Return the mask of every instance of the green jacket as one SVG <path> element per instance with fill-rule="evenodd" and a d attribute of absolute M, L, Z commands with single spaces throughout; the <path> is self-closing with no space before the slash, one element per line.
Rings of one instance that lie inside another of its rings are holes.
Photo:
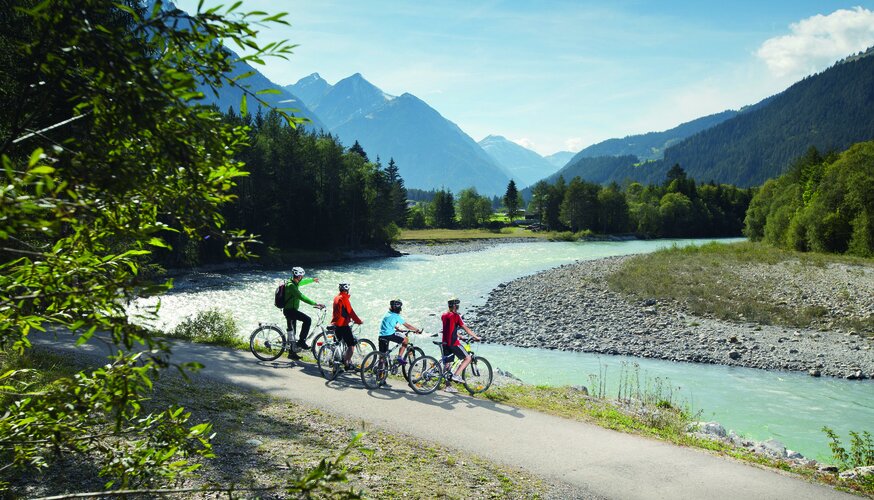
<path fill-rule="evenodd" d="M 297 285 L 292 278 L 286 281 L 284 301 L 285 305 L 284 309 L 288 309 L 295 310 L 299 309 L 300 301 L 304 302 L 311 305 L 315 305 L 316 302 L 304 295 L 299 288 L 301 286 L 307 285 L 315 281 L 313 278 L 303 278 Z"/>

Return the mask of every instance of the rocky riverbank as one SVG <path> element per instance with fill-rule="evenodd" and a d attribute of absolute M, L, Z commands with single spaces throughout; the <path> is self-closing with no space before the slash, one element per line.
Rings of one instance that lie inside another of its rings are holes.
<path fill-rule="evenodd" d="M 465 239 L 453 240 L 406 240 L 395 243 L 393 247 L 396 251 L 407 254 L 444 255 L 483 250 L 501 244 L 526 243 L 539 241 L 543 241 L 539 238 L 525 237 L 516 237 L 512 238 Z"/>
<path fill-rule="evenodd" d="M 628 257 L 615 257 L 566 265 L 502 284 L 491 292 L 485 305 L 476 309 L 468 323 L 488 341 L 518 346 L 626 355 L 675 361 L 708 363 L 776 370 L 804 371 L 814 376 L 824 375 L 850 379 L 861 379 L 874 377 L 874 341 L 852 331 L 799 329 L 751 323 L 734 323 L 691 315 L 681 304 L 653 299 L 633 300 L 608 289 L 606 277 L 617 270 Z M 845 290 L 874 290 L 874 272 L 850 272 L 842 265 L 835 265 L 804 284 L 809 296 L 840 314 L 870 314 L 868 306 L 858 307 L 859 297 L 846 294 Z M 774 291 L 775 300 L 791 296 L 792 290 L 782 290 L 799 280 L 785 265 L 786 277 L 775 282 L 788 284 Z"/>

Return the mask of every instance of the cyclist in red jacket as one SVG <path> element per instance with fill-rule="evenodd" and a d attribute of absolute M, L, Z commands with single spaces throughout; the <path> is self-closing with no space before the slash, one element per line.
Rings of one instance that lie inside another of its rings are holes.
<path fill-rule="evenodd" d="M 351 330 L 350 321 L 360 325 L 364 323 L 357 315 L 353 309 L 349 300 L 350 293 L 349 292 L 350 287 L 348 283 L 339 283 L 339 294 L 334 298 L 333 305 L 333 312 L 331 322 L 336 328 L 336 335 L 346 343 L 347 349 L 344 360 L 345 370 L 352 370 L 354 369 L 350 362 L 355 346 L 357 342 Z"/>
<path fill-rule="evenodd" d="M 446 378 L 452 381 L 462 383 L 461 373 L 470 362 L 472 358 L 468 352 L 461 345 L 458 330 L 462 329 L 475 340 L 481 340 L 464 323 L 462 317 L 458 312 L 460 305 L 460 300 L 456 298 L 451 298 L 448 302 L 448 311 L 442 315 L 443 334 L 442 339 L 442 348 L 444 357 L 451 354 L 463 360 L 453 374 Z M 451 392 L 456 392 L 458 391 L 447 383 L 446 391 Z"/>

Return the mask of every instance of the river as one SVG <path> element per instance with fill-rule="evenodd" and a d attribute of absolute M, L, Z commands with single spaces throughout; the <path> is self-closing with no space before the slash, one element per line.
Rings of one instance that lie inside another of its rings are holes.
<path fill-rule="evenodd" d="M 813 378 L 804 374 L 581 353 L 520 348 L 486 343 L 477 351 L 497 366 L 531 384 L 591 385 L 590 374 L 606 373 L 608 395 L 616 393 L 622 368 L 638 364 L 642 381 L 658 382 L 674 388 L 674 398 L 701 412 L 701 420 L 718 420 L 728 429 L 755 440 L 775 439 L 810 458 L 830 458 L 826 437 L 820 430 L 825 424 L 846 438 L 848 430 L 874 430 L 874 385 L 869 381 L 851 381 L 829 378 Z M 319 277 L 321 282 L 303 288 L 304 293 L 318 302 L 329 304 L 340 281 L 351 284 L 351 303 L 364 321 L 364 335 L 375 339 L 377 326 L 392 297 L 404 300 L 404 318 L 431 333 L 439 331 L 439 317 L 449 296 L 456 295 L 462 300 L 462 313 L 472 305 L 482 305 L 488 293 L 500 283 L 577 260 L 650 252 L 671 245 L 700 244 L 710 240 L 659 240 L 616 242 L 537 242 L 498 245 L 481 251 L 437 256 L 419 255 L 328 264 L 307 269 L 307 276 Z M 288 270 L 220 273 L 195 273 L 178 278 L 175 289 L 162 298 L 157 326 L 168 330 L 184 317 L 215 306 L 232 312 L 244 337 L 260 322 L 285 323 L 280 311 L 273 307 L 273 289 L 288 274 Z M 139 301 L 138 306 L 153 305 L 156 299 Z"/>

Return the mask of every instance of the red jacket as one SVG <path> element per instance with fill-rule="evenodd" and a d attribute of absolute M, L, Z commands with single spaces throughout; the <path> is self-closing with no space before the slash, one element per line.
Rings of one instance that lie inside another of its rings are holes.
<path fill-rule="evenodd" d="M 333 311 L 331 323 L 336 326 L 347 326 L 351 320 L 358 324 L 363 323 L 352 308 L 349 298 L 349 293 L 341 292 L 333 299 Z"/>

